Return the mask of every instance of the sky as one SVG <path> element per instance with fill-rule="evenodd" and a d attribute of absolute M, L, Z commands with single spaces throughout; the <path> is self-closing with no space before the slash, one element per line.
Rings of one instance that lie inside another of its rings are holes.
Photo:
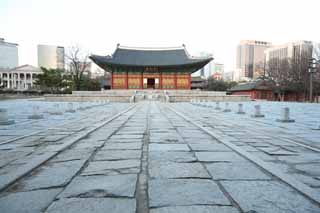
<path fill-rule="evenodd" d="M 320 11 L 320 0 L 196 0 L 192 1 L 184 0 L 53 0 L 0 0 L 0 38 L 4 38 L 7 42 L 19 43 L 19 65 L 26 64 L 37 65 L 37 44 L 57 45 L 67 47 L 78 45 L 84 50 L 92 54 L 109 55 L 113 53 L 118 43 L 125 46 L 142 47 L 168 47 L 185 45 L 191 55 L 196 56 L 203 52 L 213 53 L 215 62 L 225 64 L 225 71 L 235 70 L 236 56 L 236 47 L 240 40 L 259 40 L 271 42 L 275 45 L 293 41 L 302 40 L 320 41 L 320 29 L 319 25 Z"/>

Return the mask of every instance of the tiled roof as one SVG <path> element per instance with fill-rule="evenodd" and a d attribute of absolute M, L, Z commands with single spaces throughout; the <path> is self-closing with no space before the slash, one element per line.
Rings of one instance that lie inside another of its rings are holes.
<path fill-rule="evenodd" d="M 199 64 L 203 63 L 204 65 L 211 61 L 213 58 L 209 57 L 203 58 L 198 58 L 190 57 L 186 51 L 184 46 L 179 48 L 161 49 L 138 49 L 122 47 L 118 46 L 116 50 L 112 56 L 105 56 L 91 55 L 90 57 L 93 61 L 99 65 L 105 64 L 114 65 L 142 66 L 171 66 L 186 65 Z"/>
<path fill-rule="evenodd" d="M 258 90 L 271 90 L 273 86 L 272 82 L 260 80 L 258 81 L 250 82 L 246 83 L 242 83 L 235 86 L 228 90 L 231 91 L 245 91 L 257 89 Z"/>

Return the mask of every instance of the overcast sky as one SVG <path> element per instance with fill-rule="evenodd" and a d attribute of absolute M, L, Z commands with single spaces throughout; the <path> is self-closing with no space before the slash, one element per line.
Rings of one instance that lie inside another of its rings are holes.
<path fill-rule="evenodd" d="M 105 55 L 112 54 L 118 43 L 127 46 L 150 47 L 159 47 L 178 46 L 185 44 L 190 54 L 195 56 L 202 52 L 208 52 L 213 53 L 216 62 L 224 63 L 227 71 L 235 68 L 236 45 L 243 39 L 268 41 L 277 44 L 298 40 L 305 40 L 320 41 L 320 0 L 314 0 L 197 0 L 193 1 L 175 0 L 84 0 L 0 0 L 0 36 L 7 41 L 19 44 L 19 65 L 28 64 L 37 65 L 37 44 L 44 44 L 68 46 L 78 44 L 91 53 Z"/>

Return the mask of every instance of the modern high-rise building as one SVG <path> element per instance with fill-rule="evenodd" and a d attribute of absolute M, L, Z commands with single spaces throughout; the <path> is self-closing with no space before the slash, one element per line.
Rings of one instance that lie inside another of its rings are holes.
<path fill-rule="evenodd" d="M 18 44 L 13 43 L 5 42 L 3 38 L 0 38 L 0 69 L 8 69 L 13 68 L 18 66 Z"/>
<path fill-rule="evenodd" d="M 45 45 L 38 45 L 38 66 L 41 67 L 57 69 L 64 69 L 65 67 L 65 52 L 64 47 L 59 46 Z"/>
<path fill-rule="evenodd" d="M 236 70 L 237 70 L 240 80 L 247 80 L 254 79 L 264 74 L 265 59 L 264 55 L 264 51 L 271 46 L 271 43 L 263 41 L 249 40 L 242 40 L 238 46 L 237 49 Z"/>
<path fill-rule="evenodd" d="M 267 64 L 272 59 L 273 59 L 279 62 L 283 59 L 298 60 L 305 54 L 306 58 L 307 61 L 309 57 L 311 57 L 313 47 L 313 43 L 310 41 L 302 41 L 304 40 L 300 41 L 292 42 L 281 45 L 274 46 L 265 50 L 265 56 Z"/>

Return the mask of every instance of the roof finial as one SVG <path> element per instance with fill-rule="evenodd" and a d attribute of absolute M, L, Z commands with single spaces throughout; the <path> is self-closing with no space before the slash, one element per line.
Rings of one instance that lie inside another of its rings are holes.
<path fill-rule="evenodd" d="M 121 46 L 120 45 L 120 43 L 117 43 L 117 47 Z"/>
<path fill-rule="evenodd" d="M 183 44 L 182 45 L 185 49 L 185 44 Z"/>

